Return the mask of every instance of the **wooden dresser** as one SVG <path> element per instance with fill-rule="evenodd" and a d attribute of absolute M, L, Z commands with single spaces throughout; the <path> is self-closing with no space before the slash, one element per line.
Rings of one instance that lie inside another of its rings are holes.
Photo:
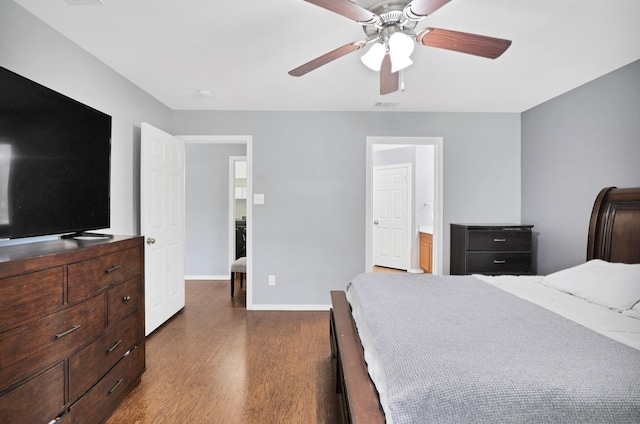
<path fill-rule="evenodd" d="M 509 274 L 514 275 L 533 274 L 532 261 L 532 225 L 470 224 L 451 224 L 450 275 L 484 274 L 491 275 Z"/>
<path fill-rule="evenodd" d="M 128 393 L 140 380 L 145 368 L 144 321 L 144 246 L 141 237 L 117 237 L 110 240 L 54 240 L 0 248 L 0 423 L 22 424 L 73 423 L 99 424 L 105 421 Z"/>

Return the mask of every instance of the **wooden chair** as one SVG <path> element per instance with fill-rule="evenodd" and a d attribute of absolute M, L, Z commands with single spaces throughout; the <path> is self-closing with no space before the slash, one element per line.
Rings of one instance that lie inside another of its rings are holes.
<path fill-rule="evenodd" d="M 231 264 L 231 276 L 230 280 L 231 292 L 231 297 L 234 297 L 235 279 L 236 274 L 239 274 L 240 284 L 240 288 L 244 287 L 243 286 L 243 278 L 246 274 L 246 257 L 240 257 Z"/>

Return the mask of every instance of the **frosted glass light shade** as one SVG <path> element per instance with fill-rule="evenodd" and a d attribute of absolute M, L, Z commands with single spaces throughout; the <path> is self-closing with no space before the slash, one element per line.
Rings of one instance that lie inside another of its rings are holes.
<path fill-rule="evenodd" d="M 379 43 L 374 43 L 369 49 L 361 58 L 361 60 L 365 66 L 375 71 L 380 71 L 382 61 L 386 52 L 385 47 Z"/>
<path fill-rule="evenodd" d="M 389 40 L 389 44 L 390 54 L 396 54 L 399 56 L 403 56 L 408 58 L 412 53 L 414 49 L 415 45 L 413 39 L 407 35 L 401 32 L 396 32 L 390 36 Z"/>
<path fill-rule="evenodd" d="M 392 66 L 391 71 L 392 72 L 396 72 L 406 68 L 414 63 L 413 62 L 409 57 L 407 57 L 399 56 L 391 54 L 390 57 Z"/>
<path fill-rule="evenodd" d="M 390 57 L 392 65 L 392 72 L 396 72 L 405 68 L 413 64 L 413 62 L 410 58 L 415 46 L 412 38 L 401 32 L 395 32 L 389 39 L 389 43 Z"/>

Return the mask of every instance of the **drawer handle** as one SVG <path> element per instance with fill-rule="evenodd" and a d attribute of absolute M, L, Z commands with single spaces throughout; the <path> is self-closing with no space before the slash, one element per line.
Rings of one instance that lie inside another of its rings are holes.
<path fill-rule="evenodd" d="M 116 349 L 122 342 L 122 340 L 118 340 L 115 344 L 106 351 L 108 353 L 110 353 Z"/>
<path fill-rule="evenodd" d="M 81 325 L 75 325 L 75 326 L 68 330 L 62 333 L 54 335 L 56 340 L 61 338 L 81 328 Z"/>
<path fill-rule="evenodd" d="M 496 242 L 506 242 L 506 239 L 503 238 L 503 239 L 494 238 L 493 241 Z"/>
<path fill-rule="evenodd" d="M 121 265 L 119 265 L 114 267 L 113 267 L 106 270 L 106 274 L 108 274 L 116 271 L 120 269 L 121 267 Z"/>
<path fill-rule="evenodd" d="M 114 393 L 124 380 L 124 378 L 119 379 L 121 380 L 116 381 L 118 382 L 113 386 L 114 387 L 107 392 L 110 394 Z"/>
<path fill-rule="evenodd" d="M 131 296 L 129 295 L 127 295 L 122 298 L 122 302 L 125 303 L 129 302 L 131 300 Z"/>
<path fill-rule="evenodd" d="M 505 264 L 506 262 L 506 260 L 494 260 L 493 263 L 496 264 Z"/>
<path fill-rule="evenodd" d="M 69 412 L 66 411 L 64 412 L 55 418 L 53 419 L 48 423 L 46 424 L 55 424 L 66 418 Z"/>

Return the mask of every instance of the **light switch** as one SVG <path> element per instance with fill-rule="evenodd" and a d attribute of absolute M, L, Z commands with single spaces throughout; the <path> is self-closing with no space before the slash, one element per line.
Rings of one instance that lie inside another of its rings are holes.
<path fill-rule="evenodd" d="M 260 194 L 262 193 L 258 194 L 254 194 L 254 204 L 258 205 L 259 204 L 264 204 L 264 194 Z"/>

